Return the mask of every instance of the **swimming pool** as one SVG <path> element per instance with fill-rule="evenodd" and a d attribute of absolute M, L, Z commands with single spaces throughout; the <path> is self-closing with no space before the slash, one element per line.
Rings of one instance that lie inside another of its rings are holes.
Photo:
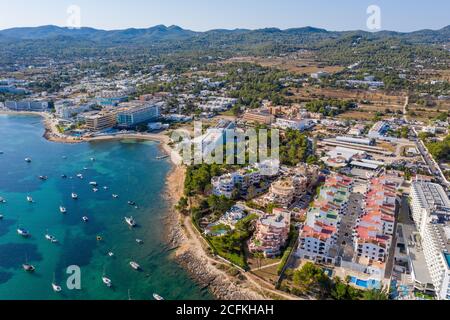
<path fill-rule="evenodd" d="M 377 280 L 372 279 L 368 280 L 362 280 L 355 277 L 352 277 L 351 279 L 351 283 L 352 283 L 359 287 L 366 289 L 381 289 L 381 282 Z"/>

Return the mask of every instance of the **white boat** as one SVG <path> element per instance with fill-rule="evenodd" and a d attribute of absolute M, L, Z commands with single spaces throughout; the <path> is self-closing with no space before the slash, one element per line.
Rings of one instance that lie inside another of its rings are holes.
<path fill-rule="evenodd" d="M 77 200 L 78 199 L 78 195 L 76 193 L 72 193 L 71 195 L 72 199 Z"/>
<path fill-rule="evenodd" d="M 31 203 L 33 203 L 34 202 L 32 197 L 31 196 L 27 196 L 27 201 Z"/>
<path fill-rule="evenodd" d="M 113 257 L 114 255 L 114 253 L 113 252 L 109 252 L 108 255 L 109 257 Z"/>
<path fill-rule="evenodd" d="M 22 265 L 24 270 L 27 272 L 33 272 L 35 271 L 35 267 L 32 265 L 27 263 Z"/>
<path fill-rule="evenodd" d="M 144 244 L 144 241 L 140 239 L 136 239 L 136 242 L 141 245 Z"/>
<path fill-rule="evenodd" d="M 126 217 L 124 218 L 126 223 L 131 227 L 136 227 L 137 224 L 136 223 L 133 217 Z"/>
<path fill-rule="evenodd" d="M 54 283 L 52 283 L 52 288 L 54 292 L 61 292 L 62 290 L 62 288 L 58 285 Z"/>
<path fill-rule="evenodd" d="M 89 220 L 90 219 L 86 216 L 85 215 L 82 219 L 84 222 L 88 222 Z"/>
<path fill-rule="evenodd" d="M 139 264 L 133 261 L 132 262 L 131 260 L 130 265 L 134 270 L 140 270 L 141 268 Z"/>
<path fill-rule="evenodd" d="M 94 162 L 95 160 L 96 159 L 92 157 L 92 158 L 89 159 Z"/>
<path fill-rule="evenodd" d="M 42 175 L 38 177 L 40 180 L 44 181 L 48 180 L 48 177 L 46 176 L 42 176 Z"/>
<path fill-rule="evenodd" d="M 108 190 L 108 187 L 106 186 L 103 187 L 104 190 Z"/>
<path fill-rule="evenodd" d="M 97 188 L 93 188 L 93 192 L 95 193 L 99 191 L 98 190 Z"/>
<path fill-rule="evenodd" d="M 6 199 L 5 199 L 2 197 L 0 197 L 0 203 L 6 203 L 7 202 Z"/>
<path fill-rule="evenodd" d="M 47 230 L 46 236 L 45 234 L 45 239 L 51 242 L 52 243 L 57 243 L 58 241 L 56 237 L 52 235 L 49 234 Z"/>
<path fill-rule="evenodd" d="M 0 220 L 3 220 L 4 216 L 2 215 L 0 215 Z"/>
<path fill-rule="evenodd" d="M 105 276 L 103 276 L 102 279 L 103 282 L 107 287 L 111 287 L 112 286 L 112 282 L 111 279 L 110 279 Z"/>
<path fill-rule="evenodd" d="M 22 236 L 22 237 L 26 238 L 30 236 L 30 233 L 26 230 L 22 228 L 18 228 L 17 231 L 18 235 Z"/>
<path fill-rule="evenodd" d="M 32 162 L 32 159 L 30 158 L 25 158 L 25 162 L 30 163 Z"/>
<path fill-rule="evenodd" d="M 81 174 L 77 174 L 77 178 L 82 179 L 83 179 L 83 175 Z"/>
<path fill-rule="evenodd" d="M 59 209 L 62 214 L 63 214 L 67 213 L 67 209 L 65 207 L 61 206 L 60 207 Z"/>
<path fill-rule="evenodd" d="M 115 199 L 119 198 L 120 197 L 116 194 L 114 194 L 111 196 Z"/>
<path fill-rule="evenodd" d="M 154 299 L 159 301 L 163 301 L 165 299 L 159 295 L 155 293 L 154 292 L 153 297 Z"/>
<path fill-rule="evenodd" d="M 94 186 L 94 187 L 98 186 L 98 183 L 94 181 L 90 182 L 89 181 L 89 185 Z"/>

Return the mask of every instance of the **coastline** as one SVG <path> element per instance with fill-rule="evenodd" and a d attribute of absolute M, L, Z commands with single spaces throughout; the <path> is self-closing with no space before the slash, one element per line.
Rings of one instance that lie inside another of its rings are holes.
<path fill-rule="evenodd" d="M 17 115 L 32 115 L 42 117 L 45 129 L 44 138 L 51 142 L 72 144 L 89 142 L 131 139 L 143 140 L 159 142 L 160 147 L 169 157 L 172 167 L 166 179 L 166 186 L 164 194 L 169 206 L 164 222 L 164 227 L 166 231 L 166 242 L 173 250 L 173 259 L 187 271 L 194 281 L 204 288 L 208 288 L 211 293 L 219 300 L 268 300 L 267 290 L 276 296 L 276 292 L 267 288 L 263 288 L 248 275 L 238 272 L 233 268 L 210 255 L 209 250 L 200 234 L 194 229 L 190 219 L 177 211 L 174 207 L 184 195 L 184 183 L 186 175 L 186 168 L 180 162 L 175 153 L 169 146 L 170 138 L 164 134 L 131 134 L 111 135 L 79 139 L 63 136 L 58 131 L 50 114 L 38 112 L 17 112 L 0 110 L 0 114 Z"/>

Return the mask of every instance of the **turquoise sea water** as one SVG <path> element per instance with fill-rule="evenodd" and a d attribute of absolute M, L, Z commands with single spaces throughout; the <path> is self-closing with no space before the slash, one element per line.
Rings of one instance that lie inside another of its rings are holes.
<path fill-rule="evenodd" d="M 154 292 L 168 299 L 212 299 L 208 292 L 200 289 L 170 257 L 170 252 L 164 241 L 164 216 L 168 209 L 163 197 L 166 176 L 171 168 L 169 162 L 155 160 L 160 151 L 158 145 L 151 142 L 123 141 L 88 143 L 73 145 L 51 143 L 42 138 L 43 128 L 41 119 L 33 116 L 12 116 L 0 115 L 0 171 L 0 196 L 7 200 L 7 204 L 0 204 L 0 213 L 5 217 L 0 222 L 0 299 L 128 299 L 128 290 L 132 299 L 151 300 Z M 66 267 L 77 264 L 81 269 L 81 290 L 68 290 L 65 285 L 67 280 Z M 125 224 L 124 217 L 133 215 L 140 226 L 132 230 Z M 27 261 L 38 269 L 34 274 L 25 273 L 21 265 Z M 27 229 L 32 236 L 28 239 L 21 238 L 16 231 L 18 227 Z M 113 281 L 113 288 L 107 288 L 101 280 L 104 273 Z M 141 272 L 134 271 L 129 265 L 129 261 L 136 261 L 143 267 Z M 54 278 L 63 289 L 61 293 L 54 293 L 51 286 Z M 60 241 L 54 245 L 44 238 L 47 231 Z M 89 181 L 99 182 L 98 193 L 93 193 Z M 135 201 L 140 208 L 136 209 L 127 204 L 128 200 Z M 61 204 L 67 208 L 67 214 L 63 215 L 58 211 Z M 80 198 L 76 201 L 71 198 L 71 192 L 76 192 Z M 33 196 L 35 203 L 27 203 L 27 195 Z M 39 175 L 49 176 L 47 181 L 38 180 Z M 90 217 L 88 224 L 81 221 L 84 215 Z M 27 157 L 33 158 L 31 164 L 23 161 Z M 136 242 L 136 238 L 144 240 L 143 246 Z M 78 173 L 84 174 L 83 180 L 76 177 Z M 118 199 L 113 199 L 112 193 L 120 195 Z M 96 241 L 97 234 L 102 237 L 103 241 Z M 69 179 L 61 179 L 62 174 L 68 175 Z M 107 256 L 110 251 L 114 252 L 114 257 Z"/>

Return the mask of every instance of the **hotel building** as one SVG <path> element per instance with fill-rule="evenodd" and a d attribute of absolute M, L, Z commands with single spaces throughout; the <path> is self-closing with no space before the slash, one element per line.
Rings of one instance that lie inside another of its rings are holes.
<path fill-rule="evenodd" d="M 159 106 L 150 104 L 146 104 L 148 105 L 137 106 L 126 108 L 118 112 L 117 117 L 117 122 L 119 127 L 124 128 L 131 128 L 139 124 L 156 120 L 160 117 L 160 111 Z"/>
<path fill-rule="evenodd" d="M 85 123 L 88 130 L 95 131 L 100 131 L 113 128 L 116 124 L 116 114 L 111 112 L 100 112 L 100 113 L 88 115 L 84 116 Z"/>

